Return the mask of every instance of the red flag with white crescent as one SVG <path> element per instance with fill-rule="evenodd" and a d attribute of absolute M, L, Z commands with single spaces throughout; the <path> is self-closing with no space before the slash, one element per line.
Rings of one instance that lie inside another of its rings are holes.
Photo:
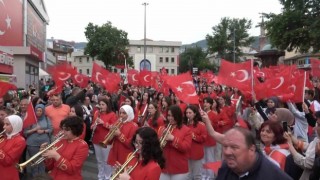
<path fill-rule="evenodd" d="M 30 102 L 28 105 L 27 110 L 23 123 L 23 128 L 25 128 L 34 124 L 37 123 L 37 119 L 35 113 L 32 103 Z"/>

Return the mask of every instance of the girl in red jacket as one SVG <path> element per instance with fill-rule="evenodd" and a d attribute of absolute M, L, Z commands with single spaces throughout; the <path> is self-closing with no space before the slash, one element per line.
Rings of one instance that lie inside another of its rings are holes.
<path fill-rule="evenodd" d="M 19 178 L 19 174 L 17 169 L 15 166 L 19 161 L 21 155 L 26 145 L 25 139 L 19 133 L 22 129 L 23 124 L 22 120 L 19 116 L 15 115 L 10 115 L 4 119 L 4 125 L 3 127 L 5 131 L 4 137 L 0 138 L 0 169 L 1 179 L 4 180 L 18 180 Z"/>
<path fill-rule="evenodd" d="M 131 143 L 133 147 L 137 150 L 137 152 L 134 159 L 129 163 L 127 167 L 134 166 L 136 167 L 133 170 L 129 175 L 126 171 L 119 176 L 119 180 L 159 180 L 162 168 L 164 168 L 165 162 L 158 138 L 157 134 L 152 128 L 148 127 L 143 127 L 138 129 L 132 139 Z"/>
<path fill-rule="evenodd" d="M 188 153 L 189 163 L 189 178 L 187 179 L 202 179 L 201 176 L 202 166 L 202 160 L 204 156 L 204 144 L 206 140 L 207 136 L 207 132 L 205 124 L 203 123 L 198 109 L 197 106 L 193 105 L 189 105 L 186 109 L 184 119 L 184 124 L 185 124 L 191 129 L 192 135 L 192 141 L 191 148 Z"/>
<path fill-rule="evenodd" d="M 189 170 L 188 165 L 188 153 L 191 147 L 192 138 L 192 134 L 190 128 L 183 124 L 183 115 L 180 107 L 176 105 L 172 105 L 169 109 L 167 118 L 169 123 L 172 127 L 170 131 L 167 132 L 167 127 L 162 126 L 159 130 L 158 134 L 160 137 L 166 134 L 165 138 L 166 142 L 167 142 L 163 148 L 164 154 L 166 161 L 165 167 L 162 171 L 160 179 L 163 180 L 174 180 L 187 179 Z"/>

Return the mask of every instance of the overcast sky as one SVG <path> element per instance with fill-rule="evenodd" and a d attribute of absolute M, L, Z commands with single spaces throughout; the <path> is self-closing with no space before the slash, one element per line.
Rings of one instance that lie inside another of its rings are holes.
<path fill-rule="evenodd" d="M 143 2 L 150 3 L 147 7 L 147 38 L 154 40 L 180 41 L 184 44 L 192 43 L 204 39 L 207 34 L 212 34 L 212 27 L 218 24 L 222 17 L 239 18 L 247 18 L 252 20 L 253 24 L 252 29 L 248 32 L 252 35 L 259 35 L 259 28 L 255 28 L 258 22 L 261 22 L 259 12 L 271 13 L 281 13 L 281 6 L 278 0 L 183 0 L 150 0 L 146 1 L 140 0 L 45 0 L 45 4 L 50 20 L 47 30 L 47 38 L 63 39 L 63 40 L 80 42 L 81 41 L 87 41 L 84 34 L 85 28 L 89 22 L 100 25 L 109 21 L 116 27 L 127 32 L 129 40 L 139 40 L 144 38 L 144 9 Z"/>

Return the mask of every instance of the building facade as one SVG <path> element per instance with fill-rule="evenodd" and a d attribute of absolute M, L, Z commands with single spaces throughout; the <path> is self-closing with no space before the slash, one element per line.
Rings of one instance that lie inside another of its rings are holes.
<path fill-rule="evenodd" d="M 155 41 L 148 39 L 146 41 L 146 58 L 144 61 L 144 40 L 130 40 L 128 50 L 129 48 L 129 54 L 133 59 L 134 65 L 134 69 L 138 70 L 147 69 L 147 70 L 160 72 L 160 71 L 164 66 L 168 73 L 169 74 L 174 75 L 178 74 L 179 60 L 179 54 L 182 43 L 178 41 Z"/>
<path fill-rule="evenodd" d="M 13 71 L 1 71 L 0 74 L 11 75 L 16 76 L 16 83 L 17 87 L 26 88 L 30 85 L 38 86 L 39 76 L 39 63 L 44 61 L 44 54 L 46 47 L 46 27 L 49 21 L 49 20 L 43 0 L 12 0 L 8 1 L 3 1 L 0 4 L 0 43 L 2 55 L 4 58 L 3 49 L 7 49 L 7 51 L 12 53 L 12 57 Z M 8 59 L 8 53 L 6 59 Z"/>

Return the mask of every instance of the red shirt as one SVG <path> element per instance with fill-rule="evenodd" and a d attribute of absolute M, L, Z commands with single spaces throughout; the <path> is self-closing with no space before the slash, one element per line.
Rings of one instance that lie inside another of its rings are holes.
<path fill-rule="evenodd" d="M 207 131 L 204 123 L 202 122 L 198 122 L 195 128 L 193 124 L 191 124 L 187 126 L 191 129 L 192 135 L 192 141 L 191 148 L 188 153 L 189 153 L 189 159 L 195 160 L 199 160 L 203 158 L 204 156 L 204 144 L 207 138 Z"/>
<path fill-rule="evenodd" d="M 152 160 L 150 160 L 146 165 L 142 165 L 142 161 L 138 161 L 138 163 L 137 165 L 130 174 L 130 180 L 159 180 L 160 178 L 161 173 L 161 169 L 158 163 Z M 130 166 L 134 166 L 137 161 L 137 158 L 136 158 L 130 162 L 129 165 Z"/>
<path fill-rule="evenodd" d="M 10 139 L 4 138 L 2 142 L 0 142 L 0 172 L 1 180 L 18 180 L 19 178 L 19 173 L 16 167 L 15 166 L 19 161 L 20 158 L 26 146 L 26 143 L 24 138 L 19 134 L 17 134 Z"/>
<path fill-rule="evenodd" d="M 180 174 L 187 173 L 189 172 L 188 165 L 188 151 L 189 153 L 191 147 L 192 137 L 191 130 L 185 125 L 181 125 L 183 126 L 179 129 L 176 127 L 173 129 L 172 134 L 174 136 L 174 140 L 172 141 L 168 141 L 164 148 L 163 149 L 164 156 L 166 160 L 165 164 L 165 168 L 161 171 L 164 173 L 171 174 Z M 162 134 L 166 127 L 162 126 L 159 130 L 158 136 L 161 137 Z"/>
<path fill-rule="evenodd" d="M 121 134 L 113 139 L 113 144 L 108 157 L 107 163 L 110 165 L 114 166 L 117 160 L 120 164 L 123 164 L 125 162 L 128 155 L 130 153 L 133 151 L 133 148 L 131 144 L 131 140 L 134 134 L 138 128 L 137 124 L 132 121 L 128 122 L 126 122 L 121 126 L 120 130 Z"/>
<path fill-rule="evenodd" d="M 107 114 L 105 113 L 101 113 L 100 115 L 100 119 L 105 123 L 97 125 L 96 129 L 95 129 L 92 141 L 93 144 L 98 144 L 104 140 L 106 135 L 109 133 L 109 129 L 106 127 L 108 127 L 113 124 L 117 121 L 117 117 L 115 113 L 113 112 L 111 112 Z M 94 117 L 92 123 L 94 125 L 99 113 L 100 112 L 98 112 L 94 114 Z"/>
<path fill-rule="evenodd" d="M 214 129 L 214 125 L 216 121 L 217 121 L 219 117 L 218 113 L 211 110 L 208 112 L 207 113 L 209 118 L 211 122 L 211 124 L 213 127 Z M 216 144 L 216 142 L 214 138 L 210 136 L 207 136 L 207 137 L 204 144 L 206 147 L 215 146 Z"/>
<path fill-rule="evenodd" d="M 228 106 L 226 106 L 222 108 L 219 115 L 221 117 L 217 120 L 219 121 L 214 124 L 214 126 L 215 130 L 220 133 L 223 133 L 230 129 L 234 126 L 233 116 L 235 111 L 232 110 L 232 107 Z"/>
<path fill-rule="evenodd" d="M 157 126 L 153 126 L 152 123 L 152 118 L 154 117 L 149 118 L 147 121 L 147 126 L 152 127 L 150 128 L 154 129 L 157 133 L 160 127 L 165 125 L 164 120 L 162 116 L 159 116 L 157 120 L 156 119 L 157 123 Z"/>
<path fill-rule="evenodd" d="M 57 150 L 61 157 L 57 162 L 53 159 L 51 159 L 45 160 L 45 164 L 47 168 L 50 172 L 51 169 L 50 176 L 54 179 L 65 180 L 69 179 L 76 180 L 81 180 L 83 179 L 81 173 L 82 167 L 84 162 L 87 158 L 88 154 L 88 147 L 87 143 L 83 140 L 79 138 L 77 138 L 71 141 L 70 141 L 66 139 L 63 139 L 56 144 L 56 147 L 62 146 L 61 148 Z"/>

